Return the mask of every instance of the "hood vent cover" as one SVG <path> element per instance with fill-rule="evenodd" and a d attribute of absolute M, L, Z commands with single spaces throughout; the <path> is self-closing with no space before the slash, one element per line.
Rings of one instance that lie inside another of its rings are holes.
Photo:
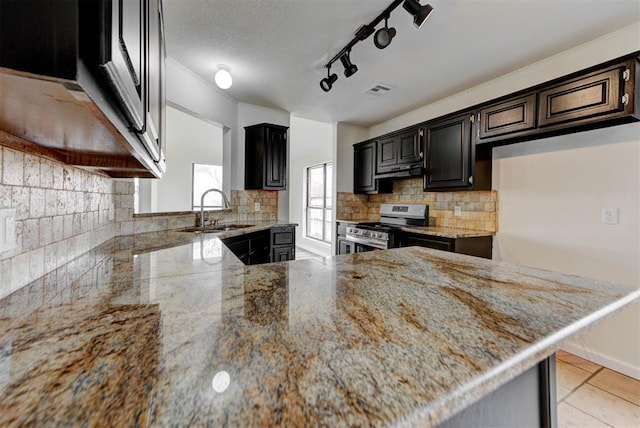
<path fill-rule="evenodd" d="M 378 83 L 373 86 L 364 92 L 367 94 L 377 96 L 383 95 L 388 93 L 394 89 L 392 86 L 384 84 Z"/>

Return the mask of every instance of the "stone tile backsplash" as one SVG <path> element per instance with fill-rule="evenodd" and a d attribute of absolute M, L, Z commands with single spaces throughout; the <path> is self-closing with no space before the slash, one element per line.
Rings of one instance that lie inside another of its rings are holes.
<path fill-rule="evenodd" d="M 0 207 L 12 207 L 16 209 L 16 248 L 0 254 L 0 297 L 4 296 L 75 258 L 114 236 L 116 222 L 109 219 L 109 213 L 113 211 L 113 183 L 110 178 L 47 159 L 0 146 Z"/>
<path fill-rule="evenodd" d="M 357 195 L 350 193 L 339 192 L 337 196 L 337 218 L 345 220 L 364 219 L 376 222 L 379 218 L 379 211 L 381 203 L 393 203 L 397 202 L 410 203 L 426 203 L 429 207 L 429 226 L 448 227 L 497 232 L 497 191 L 491 191 L 423 192 L 423 182 L 420 178 L 393 181 L 393 194 L 365 195 Z M 454 206 L 460 206 L 462 211 L 461 216 L 455 217 L 454 212 Z"/>

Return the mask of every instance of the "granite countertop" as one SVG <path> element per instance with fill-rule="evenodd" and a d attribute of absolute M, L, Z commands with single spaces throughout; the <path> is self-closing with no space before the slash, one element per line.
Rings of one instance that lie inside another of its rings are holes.
<path fill-rule="evenodd" d="M 431 426 L 441 422 L 555 352 L 563 341 L 640 296 L 639 289 L 417 247 L 244 267 L 214 234 L 164 232 L 115 238 L 0 301 L 0 425 L 72 425 L 309 426 L 398 425 L 414 423 Z"/>
<path fill-rule="evenodd" d="M 397 226 L 402 230 L 408 232 L 420 234 L 436 236 L 455 239 L 458 238 L 482 237 L 489 236 L 494 236 L 496 232 L 483 231 L 477 230 L 456 228 L 427 226 L 428 227 L 412 226 Z M 373 222 L 369 219 L 358 219 L 348 220 L 338 219 L 335 221 L 342 223 L 347 223 L 351 224 Z"/>

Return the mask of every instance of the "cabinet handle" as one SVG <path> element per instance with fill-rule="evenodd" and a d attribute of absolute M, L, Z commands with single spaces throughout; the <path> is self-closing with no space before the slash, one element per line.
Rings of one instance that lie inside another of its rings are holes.
<path fill-rule="evenodd" d="M 624 81 L 628 81 L 630 78 L 630 71 L 627 67 L 627 69 L 625 69 L 623 73 L 623 77 Z"/>
<path fill-rule="evenodd" d="M 629 100 L 629 95 L 625 93 L 622 98 L 622 104 L 624 105 L 628 104 Z"/>

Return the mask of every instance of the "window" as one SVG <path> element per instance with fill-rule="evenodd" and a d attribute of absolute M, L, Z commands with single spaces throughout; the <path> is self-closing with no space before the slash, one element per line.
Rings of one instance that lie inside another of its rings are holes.
<path fill-rule="evenodd" d="M 192 187 L 193 191 L 192 198 L 192 206 L 193 210 L 200 210 L 200 206 L 202 194 L 207 190 L 214 188 L 222 190 L 223 172 L 223 167 L 220 165 L 214 165 L 198 164 L 194 163 L 192 171 Z M 205 208 L 215 208 L 223 206 L 222 196 L 216 192 L 211 192 L 206 197 L 204 205 Z"/>
<path fill-rule="evenodd" d="M 306 236 L 315 239 L 330 243 L 331 239 L 332 196 L 332 163 L 327 163 L 307 168 L 307 189 L 306 212 Z"/>

